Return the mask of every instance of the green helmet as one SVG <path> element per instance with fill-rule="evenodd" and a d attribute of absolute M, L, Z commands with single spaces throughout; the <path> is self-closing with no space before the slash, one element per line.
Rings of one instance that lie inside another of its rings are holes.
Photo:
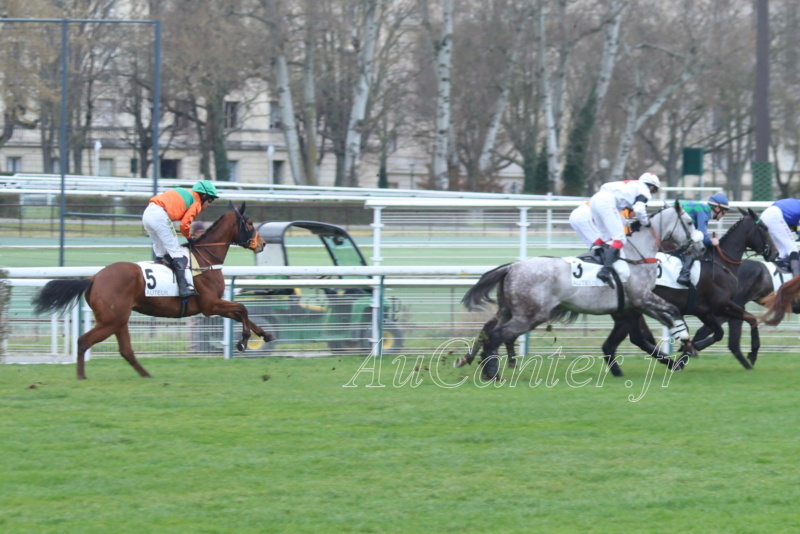
<path fill-rule="evenodd" d="M 218 198 L 219 196 L 215 187 L 209 180 L 203 180 L 196 183 L 192 188 L 193 191 L 210 196 L 208 197 Z"/>

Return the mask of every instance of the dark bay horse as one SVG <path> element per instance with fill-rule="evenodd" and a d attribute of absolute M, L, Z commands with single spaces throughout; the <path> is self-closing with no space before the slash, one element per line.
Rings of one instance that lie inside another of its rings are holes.
<path fill-rule="evenodd" d="M 264 249 L 265 244 L 250 219 L 245 216 L 245 202 L 238 209 L 230 204 L 230 210 L 216 221 L 202 236 L 187 245 L 199 264 L 193 269 L 201 273 L 194 276 L 194 286 L 199 295 L 190 297 L 186 303 L 182 303 L 180 297 L 145 297 L 145 280 L 139 265 L 135 263 L 119 262 L 106 266 L 93 276 L 85 279 L 59 279 L 48 282 L 32 301 L 38 314 L 63 310 L 83 294 L 95 317 L 95 326 L 78 338 L 77 379 L 85 379 L 85 351 L 115 334 L 121 356 L 143 377 L 151 376 L 136 359 L 131 343 L 128 324 L 132 310 L 153 317 L 179 318 L 201 313 L 206 316 L 218 315 L 232 319 L 242 324 L 242 335 L 236 346 L 239 351 L 244 351 L 252 331 L 266 341 L 272 341 L 274 337 L 249 320 L 247 309 L 241 304 L 221 299 L 225 289 L 225 282 L 220 268 L 232 243 L 257 253 Z"/>
<path fill-rule="evenodd" d="M 694 315 L 702 321 L 704 327 L 697 332 L 692 341 L 694 348 L 700 351 L 721 339 L 725 335 L 721 325 L 726 321 L 737 321 L 740 329 L 743 321 L 749 324 L 751 331 L 751 352 L 746 359 L 736 338 L 736 344 L 729 340 L 729 348 L 739 362 L 746 368 L 751 368 L 747 358 L 754 360 L 760 346 L 757 318 L 744 310 L 744 303 L 735 300 L 741 288 L 740 279 L 746 284 L 750 283 L 739 269 L 745 264 L 741 261 L 746 249 L 761 254 L 766 261 L 772 260 L 776 250 L 766 227 L 752 210 L 740 210 L 742 218 L 733 225 L 720 240 L 718 247 L 707 250 L 700 262 L 700 277 L 695 289 L 678 289 L 657 285 L 653 292 L 677 307 L 683 315 Z M 622 376 L 622 372 L 614 357 L 616 349 L 629 334 L 633 343 L 652 356 L 658 350 L 652 342 L 653 337 L 639 312 L 634 309 L 611 315 L 615 322 L 614 328 L 603 346 L 604 355 L 614 376 Z M 772 284 L 768 279 L 771 293 Z M 634 335 L 638 329 L 641 333 Z"/>
<path fill-rule="evenodd" d="M 763 299 L 775 292 L 775 286 L 773 282 L 773 275 L 764 262 L 747 260 L 742 263 L 739 273 L 739 283 L 733 301 L 743 307 L 749 302 L 765 305 Z M 732 319 L 729 322 L 728 342 L 730 347 L 739 348 L 742 334 L 742 320 Z M 757 359 L 757 353 L 752 352 L 747 355 L 747 364 L 741 363 L 747 369 L 752 369 Z M 710 330 L 703 326 L 696 332 L 696 337 L 709 335 Z M 800 302 L 794 301 L 791 305 L 792 313 L 800 313 Z M 787 282 L 791 277 L 791 273 L 784 270 L 783 274 Z"/>
<path fill-rule="evenodd" d="M 662 210 L 651 217 L 651 228 L 636 232 L 631 235 L 625 249 L 630 267 L 630 277 L 621 285 L 625 295 L 621 303 L 617 290 L 604 286 L 573 286 L 570 265 L 562 258 L 536 257 L 500 266 L 488 272 L 467 292 L 462 301 L 468 309 L 474 310 L 494 301 L 488 295 L 497 286 L 497 314 L 485 324 L 479 337 L 479 343 L 482 349 L 482 373 L 485 379 L 498 379 L 498 360 L 497 351 L 500 346 L 512 344 L 517 337 L 543 323 L 564 320 L 584 313 L 601 315 L 615 312 L 621 304 L 625 308 L 634 308 L 656 319 L 669 328 L 674 335 L 682 340 L 687 351 L 691 351 L 688 332 L 678 309 L 653 293 L 657 266 L 653 257 L 663 241 L 669 241 L 688 247 L 697 245 L 703 235 L 693 228 L 691 220 L 676 201 L 674 206 Z M 471 362 L 477 351 L 473 350 L 466 356 L 453 364 L 458 367 Z M 671 368 L 681 369 L 683 362 L 672 362 Z"/>

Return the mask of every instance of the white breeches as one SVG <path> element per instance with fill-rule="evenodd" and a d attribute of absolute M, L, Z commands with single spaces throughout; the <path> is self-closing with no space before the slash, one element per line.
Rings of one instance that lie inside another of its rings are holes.
<path fill-rule="evenodd" d="M 775 206 L 770 206 L 764 210 L 760 217 L 761 221 L 767 226 L 769 233 L 777 248 L 779 253 L 779 259 L 786 259 L 790 253 L 796 251 L 795 235 L 789 227 L 783 218 L 782 210 Z"/>
<path fill-rule="evenodd" d="M 569 218 L 569 222 L 572 228 L 579 234 L 586 244 L 587 247 L 591 247 L 597 239 L 601 237 L 598 229 L 592 220 L 591 207 L 587 204 L 582 202 L 576 209 L 572 211 Z"/>
<path fill-rule="evenodd" d="M 625 243 L 626 239 L 623 220 L 617 208 L 615 198 L 611 193 L 600 191 L 592 197 L 590 204 L 592 219 L 598 230 L 602 239 L 606 242 L 611 241 L 619 241 Z"/>
<path fill-rule="evenodd" d="M 183 256 L 187 256 L 186 249 L 180 246 L 174 226 L 166 212 L 162 207 L 156 204 L 150 203 L 143 213 L 142 220 L 143 225 L 153 243 L 153 251 L 157 257 L 162 257 L 167 253 L 173 258 L 178 258 Z"/>

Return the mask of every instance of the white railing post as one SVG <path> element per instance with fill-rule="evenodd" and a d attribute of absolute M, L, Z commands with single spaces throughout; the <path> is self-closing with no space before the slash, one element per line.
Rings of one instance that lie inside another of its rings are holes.
<path fill-rule="evenodd" d="M 546 212 L 546 248 L 551 250 L 552 246 L 552 208 L 547 207 Z M 552 194 L 550 191 L 547 195 L 549 199 L 552 198 Z"/>
<path fill-rule="evenodd" d="M 527 257 L 528 235 L 528 229 L 530 225 L 528 221 L 528 207 L 519 207 L 519 221 L 517 224 L 519 228 L 519 260 L 523 260 Z"/>
<path fill-rule="evenodd" d="M 229 318 L 223 318 L 223 335 L 224 359 L 231 359 L 233 356 L 232 329 L 232 320 Z M 233 302 L 234 296 L 235 277 L 232 277 L 226 287 L 226 299 Z"/>

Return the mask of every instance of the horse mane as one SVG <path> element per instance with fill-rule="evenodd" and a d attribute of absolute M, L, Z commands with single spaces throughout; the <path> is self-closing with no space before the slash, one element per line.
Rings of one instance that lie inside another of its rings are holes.
<path fill-rule="evenodd" d="M 209 236 L 211 233 L 221 222 L 228 213 L 234 210 L 229 210 L 222 215 L 216 220 L 204 231 L 202 235 L 190 242 L 184 243 L 181 246 L 185 248 L 189 248 L 195 244 L 203 243 L 207 236 Z"/>

